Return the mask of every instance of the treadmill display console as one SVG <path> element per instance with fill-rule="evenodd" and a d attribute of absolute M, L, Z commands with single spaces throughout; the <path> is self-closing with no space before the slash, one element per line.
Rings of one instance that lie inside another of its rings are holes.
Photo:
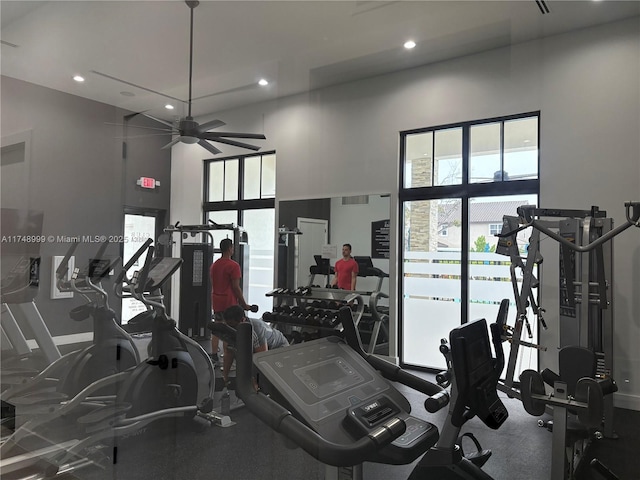
<path fill-rule="evenodd" d="M 337 357 L 315 364 L 299 368 L 293 372 L 296 376 L 317 398 L 321 399 L 356 385 L 362 381 L 363 377 L 342 357 Z"/>
<path fill-rule="evenodd" d="M 260 353 L 254 355 L 254 363 L 262 375 L 290 405 L 296 405 L 309 424 L 318 422 L 334 414 L 343 415 L 348 408 L 384 394 L 394 395 L 387 382 L 371 371 L 371 367 L 358 355 L 336 337 L 328 337 L 313 341 Z"/>

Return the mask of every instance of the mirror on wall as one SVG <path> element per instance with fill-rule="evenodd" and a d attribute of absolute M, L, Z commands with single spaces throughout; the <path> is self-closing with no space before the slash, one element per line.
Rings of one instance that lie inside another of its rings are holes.
<path fill-rule="evenodd" d="M 378 342 L 383 344 L 387 334 L 388 318 L 390 226 L 390 198 L 388 194 L 368 194 L 364 195 L 285 201 L 279 201 L 278 218 L 278 246 L 277 287 L 292 290 L 310 286 L 315 293 L 326 288 L 333 278 L 333 267 L 337 259 L 342 258 L 342 245 L 349 243 L 352 248 L 351 254 L 358 263 L 360 272 L 357 278 L 356 291 L 362 297 L 365 307 L 363 318 L 382 319 Z M 372 345 L 372 352 L 385 354 L 388 350 L 388 345 L 381 352 L 380 345 Z M 371 316 L 371 309 L 376 311 Z"/>
<path fill-rule="evenodd" d="M 278 224 L 279 232 L 278 288 L 295 288 L 309 285 L 310 267 L 319 264 L 317 256 L 330 255 L 329 260 L 331 267 L 340 256 L 342 245 L 346 243 L 352 244 L 352 257 L 370 257 L 373 266 L 389 273 L 389 238 L 390 200 L 388 194 L 371 194 L 365 195 L 285 201 L 279 202 Z M 356 290 L 369 290 L 369 284 L 367 277 L 359 277 Z M 317 276 L 312 283 L 323 287 L 329 282 Z"/>

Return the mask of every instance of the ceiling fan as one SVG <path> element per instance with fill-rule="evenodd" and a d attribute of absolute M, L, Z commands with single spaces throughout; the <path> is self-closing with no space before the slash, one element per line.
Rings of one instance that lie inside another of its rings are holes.
<path fill-rule="evenodd" d="M 256 151 L 258 151 L 261 147 L 231 139 L 258 139 L 263 140 L 267 138 L 262 134 L 230 132 L 210 132 L 212 130 L 225 125 L 225 122 L 216 119 L 200 124 L 194 120 L 191 114 L 192 100 L 192 78 L 193 56 L 193 28 L 194 10 L 199 4 L 199 0 L 185 0 L 186 5 L 190 8 L 190 43 L 189 66 L 189 86 L 188 113 L 186 117 L 182 118 L 175 124 L 142 112 L 140 114 L 156 121 L 168 127 L 165 131 L 169 134 L 175 135 L 174 139 L 161 149 L 167 149 L 178 143 L 192 144 L 196 143 L 213 154 L 221 153 L 222 151 L 209 142 L 220 143 Z"/>

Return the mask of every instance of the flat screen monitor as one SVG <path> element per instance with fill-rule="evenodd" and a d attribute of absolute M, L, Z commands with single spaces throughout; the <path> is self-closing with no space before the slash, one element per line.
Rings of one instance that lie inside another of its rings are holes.
<path fill-rule="evenodd" d="M 314 259 L 318 267 L 325 268 L 325 269 L 330 266 L 330 259 L 328 258 L 324 258 L 320 255 L 314 255 Z"/>
<path fill-rule="evenodd" d="M 354 256 L 354 259 L 358 265 L 359 273 L 360 276 L 366 276 L 370 274 L 374 268 L 374 266 L 371 257 L 367 256 Z"/>

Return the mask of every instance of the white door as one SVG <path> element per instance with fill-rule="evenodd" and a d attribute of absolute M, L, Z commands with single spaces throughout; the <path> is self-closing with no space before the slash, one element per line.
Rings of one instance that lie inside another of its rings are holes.
<path fill-rule="evenodd" d="M 328 221 L 323 219 L 315 219 L 298 217 L 297 222 L 297 227 L 303 234 L 296 236 L 297 241 L 296 262 L 296 286 L 304 286 L 308 285 L 310 272 L 309 267 L 316 264 L 314 259 L 314 255 L 321 255 L 322 251 L 322 247 L 328 243 Z M 327 280 L 316 278 L 316 284 L 324 286 Z"/>

